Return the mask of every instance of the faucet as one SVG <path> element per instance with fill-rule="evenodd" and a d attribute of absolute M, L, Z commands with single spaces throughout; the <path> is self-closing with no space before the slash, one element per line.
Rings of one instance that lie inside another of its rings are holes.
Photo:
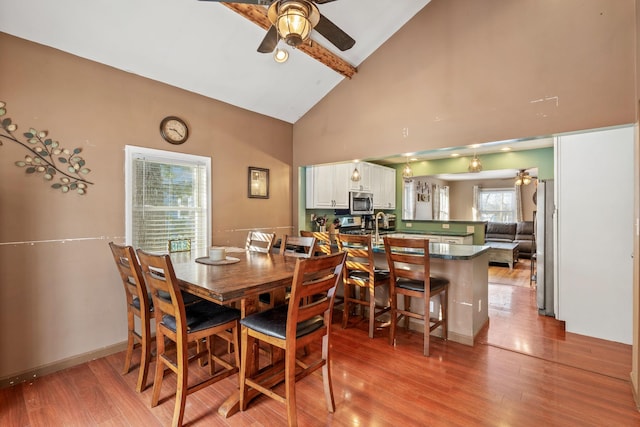
<path fill-rule="evenodd" d="M 375 216 L 374 223 L 375 221 L 375 227 L 374 244 L 379 244 L 380 241 L 379 228 L 378 218 L 381 217 L 384 221 L 385 216 L 385 212 L 379 211 Z"/>

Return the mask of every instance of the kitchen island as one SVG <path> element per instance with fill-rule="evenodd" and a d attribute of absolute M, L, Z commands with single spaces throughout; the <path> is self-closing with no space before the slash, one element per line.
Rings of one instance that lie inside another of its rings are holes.
<path fill-rule="evenodd" d="M 430 243 L 430 261 L 431 275 L 446 278 L 450 281 L 448 300 L 448 339 L 463 344 L 473 346 L 476 335 L 488 323 L 488 276 L 489 248 L 485 246 L 449 244 L 445 243 Z M 374 247 L 376 266 L 380 268 L 388 268 L 384 246 L 377 243 Z M 422 329 L 422 322 L 412 319 L 411 328 Z M 433 313 L 439 313 L 438 303 L 433 299 Z M 404 302 L 399 300 L 400 305 Z"/>

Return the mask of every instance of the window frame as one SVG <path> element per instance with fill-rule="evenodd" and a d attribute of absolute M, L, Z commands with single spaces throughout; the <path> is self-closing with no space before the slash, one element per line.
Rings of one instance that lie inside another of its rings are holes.
<path fill-rule="evenodd" d="M 211 222 L 212 215 L 211 184 L 211 158 L 202 156 L 142 147 L 129 145 L 125 145 L 125 244 L 132 245 L 133 233 L 133 167 L 134 159 L 141 157 L 171 162 L 204 165 L 206 170 L 206 188 L 205 192 L 206 196 L 206 240 L 204 248 L 191 248 L 194 249 L 204 249 L 211 246 L 212 223 Z"/>
<path fill-rule="evenodd" d="M 504 187 L 500 188 L 478 188 L 478 198 L 477 202 L 478 210 L 478 220 L 483 221 L 487 221 L 503 223 L 515 222 L 516 214 L 516 197 L 515 188 L 509 187 Z M 498 221 L 490 219 L 483 219 L 483 213 L 486 212 L 482 209 L 481 202 L 483 193 L 512 193 L 512 197 L 513 203 L 510 211 L 505 210 L 495 211 L 490 211 L 500 213 L 511 212 L 511 220 L 507 221 Z"/>

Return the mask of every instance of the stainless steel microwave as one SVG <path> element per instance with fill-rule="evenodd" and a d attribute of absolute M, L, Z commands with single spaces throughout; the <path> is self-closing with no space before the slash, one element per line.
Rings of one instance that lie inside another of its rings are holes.
<path fill-rule="evenodd" d="M 370 215 L 374 213 L 373 202 L 373 194 L 365 192 L 350 192 L 349 199 L 349 206 L 351 215 Z"/>

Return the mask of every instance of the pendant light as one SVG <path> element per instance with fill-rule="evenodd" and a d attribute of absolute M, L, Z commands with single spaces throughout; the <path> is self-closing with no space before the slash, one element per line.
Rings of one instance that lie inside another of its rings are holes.
<path fill-rule="evenodd" d="M 361 179 L 361 175 L 357 167 L 357 162 L 352 173 L 351 177 L 351 181 L 355 182 L 359 182 Z"/>
<path fill-rule="evenodd" d="M 474 173 L 478 173 L 478 172 L 482 171 L 482 165 L 479 158 L 477 156 L 475 152 L 474 151 L 474 155 L 468 167 L 468 171 Z"/>
<path fill-rule="evenodd" d="M 406 163 L 403 169 L 402 174 L 403 178 L 407 179 L 413 177 L 413 172 L 411 166 L 409 165 L 408 158 L 409 160 L 408 156 L 406 159 Z"/>

